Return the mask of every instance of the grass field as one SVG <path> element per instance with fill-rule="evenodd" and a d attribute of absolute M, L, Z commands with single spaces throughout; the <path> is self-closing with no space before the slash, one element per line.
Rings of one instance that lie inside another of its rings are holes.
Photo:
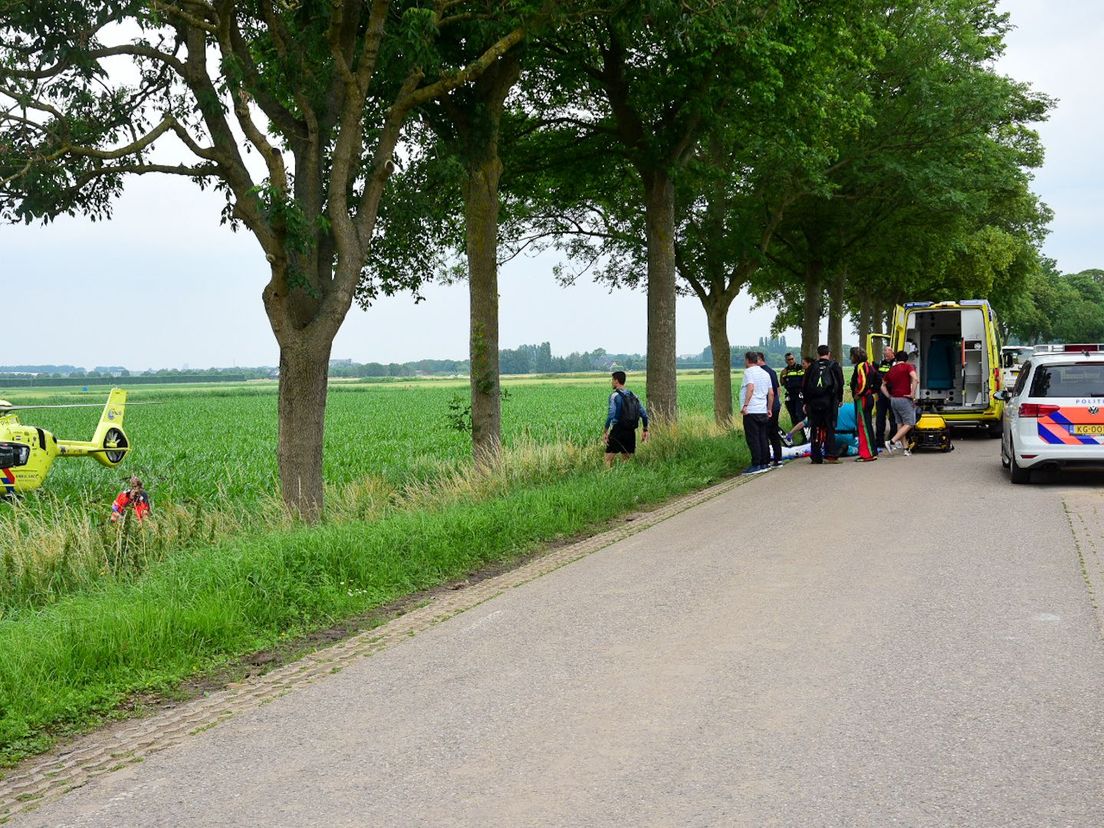
<path fill-rule="evenodd" d="M 680 379 L 680 422 L 657 432 L 634 462 L 604 470 L 598 441 L 609 387 L 606 377 L 508 381 L 503 413 L 505 447 L 500 465 L 485 474 L 472 469 L 467 435 L 450 426 L 450 402 L 466 393 L 465 382 L 334 383 L 329 400 L 326 440 L 327 512 L 323 526 L 303 527 L 288 519 L 278 504 L 274 450 L 276 397 L 274 385 L 142 388 L 130 398 L 160 402 L 127 410 L 126 428 L 136 450 L 117 471 L 83 460 L 57 462 L 45 492 L 0 507 L 0 765 L 42 749 L 56 737 L 115 715 L 121 702 L 134 693 L 168 691 L 184 678 L 490 564 L 513 559 L 540 544 L 585 531 L 626 512 L 703 486 L 739 471 L 748 460 L 742 439 L 713 425 L 711 376 Z M 107 522 L 111 499 L 131 472 L 144 477 L 154 497 L 155 515 L 145 526 L 118 530 Z M 24 420 L 67 437 L 88 438 L 99 415 L 95 408 L 27 412 Z M 104 394 L 29 390 L 1 395 L 19 402 L 99 401 Z"/>
<path fill-rule="evenodd" d="M 132 473 L 141 476 L 157 502 L 248 510 L 275 496 L 276 490 L 276 383 L 252 383 L 226 386 L 141 386 L 129 393 L 130 402 L 158 402 L 155 406 L 130 407 L 125 428 L 136 449 L 117 471 L 86 461 L 58 461 L 51 474 L 46 497 L 28 499 L 29 508 L 48 509 L 57 503 L 102 511 L 108 507 L 121 481 Z M 439 472 L 442 464 L 466 462 L 470 449 L 469 437 L 450 425 L 450 402 L 467 398 L 467 380 L 427 380 L 395 382 L 339 382 L 332 384 L 327 409 L 324 473 L 327 483 L 337 489 L 371 476 L 399 486 Z M 506 447 L 523 442 L 597 444 L 609 391 L 608 376 L 524 379 L 504 381 L 503 440 Z M 27 411 L 22 419 L 65 437 L 87 439 L 95 428 L 97 409 Z M 100 403 L 107 397 L 105 389 L 52 391 L 29 389 L 5 393 L 0 387 L 0 395 L 17 404 L 85 402 Z M 684 413 L 708 415 L 712 408 L 712 375 L 690 375 L 680 380 L 680 408 Z"/>

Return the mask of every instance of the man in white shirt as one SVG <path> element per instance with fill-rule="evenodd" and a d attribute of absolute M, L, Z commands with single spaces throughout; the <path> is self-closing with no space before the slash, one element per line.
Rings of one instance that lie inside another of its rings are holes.
<path fill-rule="evenodd" d="M 769 375 L 758 364 L 758 355 L 754 352 L 747 352 L 745 356 L 745 368 L 740 393 L 741 411 L 745 436 L 751 455 L 751 465 L 745 470 L 744 475 L 756 474 L 770 470 L 770 460 L 768 434 L 770 415 L 774 401 L 774 392 Z"/>

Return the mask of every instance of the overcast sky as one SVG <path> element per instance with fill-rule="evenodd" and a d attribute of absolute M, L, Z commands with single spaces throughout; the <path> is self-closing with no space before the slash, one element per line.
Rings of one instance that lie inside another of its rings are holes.
<path fill-rule="evenodd" d="M 0 226 L 0 280 L 6 296 L 0 364 L 68 363 L 86 367 L 117 364 L 133 369 L 276 364 L 279 354 L 259 298 L 267 276 L 265 261 L 253 237 L 218 226 L 221 197 L 199 191 L 183 179 L 147 177 L 130 183 L 109 223 L 63 218 L 45 227 Z M 1005 0 L 1015 26 L 1001 70 L 1061 100 L 1050 121 L 1040 126 L 1048 160 L 1037 176 L 1036 189 L 1056 213 L 1046 251 L 1066 272 L 1104 266 L 1104 255 L 1097 253 L 1104 163 L 1101 159 L 1102 116 L 1095 88 L 1104 72 L 1101 48 L 1104 21 L 1099 0 Z M 644 352 L 646 317 L 644 295 L 582 283 L 564 290 L 552 278 L 553 259 L 546 257 L 514 260 L 501 273 L 502 348 L 550 340 L 554 354 L 603 347 L 610 351 Z M 415 305 L 408 295 L 384 300 L 366 312 L 354 308 L 334 343 L 333 358 L 388 362 L 434 357 L 464 358 L 467 348 L 466 286 L 428 287 L 425 302 Z M 753 343 L 768 333 L 772 309 L 753 310 L 744 296 L 732 308 L 729 327 L 733 344 Z M 696 298 L 678 302 L 678 353 L 700 352 L 707 342 L 704 315 Z"/>

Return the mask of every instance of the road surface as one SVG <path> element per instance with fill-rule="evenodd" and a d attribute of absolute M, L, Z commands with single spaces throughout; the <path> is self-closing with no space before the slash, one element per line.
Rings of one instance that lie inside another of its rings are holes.
<path fill-rule="evenodd" d="M 15 825 L 517 826 L 572 825 L 676 826 L 1027 825 L 1095 826 L 1104 823 L 1104 658 L 1098 610 L 1104 481 L 1092 476 L 1014 488 L 999 467 L 996 441 L 963 439 L 954 453 L 815 467 L 797 461 L 453 618 L 349 667 L 16 817 Z"/>

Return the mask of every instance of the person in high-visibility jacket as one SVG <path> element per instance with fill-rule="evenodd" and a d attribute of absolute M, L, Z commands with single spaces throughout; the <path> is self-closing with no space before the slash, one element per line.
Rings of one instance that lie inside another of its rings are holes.
<path fill-rule="evenodd" d="M 790 419 L 791 426 L 796 426 L 804 420 L 801 395 L 805 367 L 801 362 L 797 361 L 792 353 L 785 353 L 785 366 L 779 374 L 779 382 L 786 392 L 786 398 L 785 403 Z"/>
<path fill-rule="evenodd" d="M 892 436 L 896 431 L 896 422 L 892 412 L 890 399 L 881 393 L 877 393 L 875 405 L 876 415 L 875 442 L 876 446 L 883 446 L 887 436 Z M 895 351 L 890 347 L 886 346 L 883 350 L 883 358 L 876 368 L 879 374 L 879 386 L 884 380 L 885 376 L 894 364 Z M 888 421 L 888 432 L 886 429 Z"/>
<path fill-rule="evenodd" d="M 127 509 L 132 509 L 139 521 L 143 521 L 151 508 L 151 503 L 148 494 L 143 487 L 141 480 L 136 477 L 132 477 L 128 488 L 121 491 L 112 504 L 111 523 L 117 522 L 124 516 Z"/>

